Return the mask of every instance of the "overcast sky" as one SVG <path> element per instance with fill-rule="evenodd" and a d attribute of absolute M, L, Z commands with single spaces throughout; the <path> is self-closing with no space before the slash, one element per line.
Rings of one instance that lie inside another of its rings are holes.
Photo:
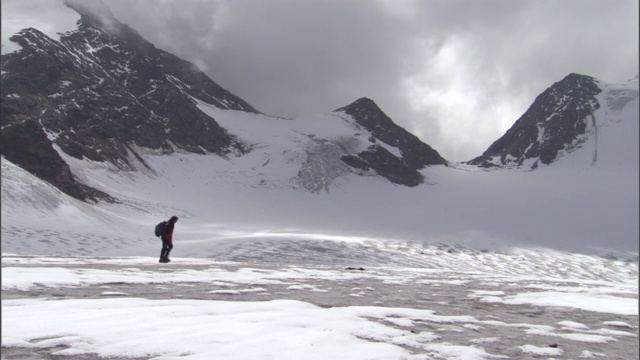
<path fill-rule="evenodd" d="M 118 19 L 132 27 L 156 46 L 194 63 L 215 81 L 266 114 L 287 117 L 329 112 L 363 97 L 370 97 L 397 123 L 415 134 L 451 161 L 465 161 L 479 155 L 520 117 L 542 91 L 572 72 L 593 76 L 607 82 L 622 83 L 638 75 L 638 0 L 275 0 L 104 0 Z"/>

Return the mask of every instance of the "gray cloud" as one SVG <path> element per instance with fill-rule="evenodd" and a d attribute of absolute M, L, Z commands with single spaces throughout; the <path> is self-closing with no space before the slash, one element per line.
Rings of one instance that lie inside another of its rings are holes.
<path fill-rule="evenodd" d="M 571 72 L 587 74 L 609 82 L 623 82 L 638 74 L 638 2 L 634 0 L 565 0 L 561 1 L 513 0 L 424 0 L 305 0 L 218 0 L 105 0 L 114 15 L 157 46 L 195 63 L 215 81 L 267 114 L 290 117 L 319 112 L 326 113 L 364 96 L 372 98 L 392 119 L 431 145 L 450 161 L 464 161 L 481 154 L 489 145 L 506 131 L 542 91 Z"/>

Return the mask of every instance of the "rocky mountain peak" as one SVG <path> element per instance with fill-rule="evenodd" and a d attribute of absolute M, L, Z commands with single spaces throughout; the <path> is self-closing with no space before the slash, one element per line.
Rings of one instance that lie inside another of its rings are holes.
<path fill-rule="evenodd" d="M 549 164 L 557 159 L 561 151 L 570 151 L 581 144 L 585 139 L 585 135 L 589 128 L 595 129 L 595 122 L 594 111 L 600 108 L 601 104 L 597 97 L 602 91 L 597 80 L 589 76 L 572 73 L 550 87 L 538 96 L 529 108 L 502 137 L 496 141 L 480 156 L 471 160 L 469 164 L 485 167 L 527 167 L 534 169 L 541 164 Z"/>
<path fill-rule="evenodd" d="M 423 182 L 423 176 L 417 171 L 428 165 L 447 165 L 448 163 L 439 153 L 406 130 L 398 125 L 380 109 L 373 100 L 363 97 L 344 107 L 334 110 L 334 112 L 344 112 L 355 120 L 356 124 L 370 132 L 373 137 L 369 140 L 373 143 L 367 150 L 354 155 L 343 155 L 343 161 L 353 168 L 365 170 L 371 169 L 395 183 L 410 186 L 415 186 Z M 389 147 L 397 149 L 399 156 L 389 151 Z"/>
<path fill-rule="evenodd" d="M 363 97 L 358 99 L 352 103 L 346 106 L 334 111 L 344 111 L 348 110 L 353 111 L 363 111 L 380 112 L 381 110 L 375 102 L 371 98 Z"/>
<path fill-rule="evenodd" d="M 377 128 L 399 128 L 378 106 L 374 101 L 366 97 L 362 97 L 349 105 L 336 110 L 336 112 L 342 111 L 354 117 L 359 124 L 369 130 L 373 130 Z"/>

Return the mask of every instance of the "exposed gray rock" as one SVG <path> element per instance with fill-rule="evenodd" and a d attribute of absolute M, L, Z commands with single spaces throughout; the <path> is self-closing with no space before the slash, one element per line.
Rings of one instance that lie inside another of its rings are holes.
<path fill-rule="evenodd" d="M 585 140 L 584 136 L 589 126 L 595 129 L 595 118 L 593 114 L 601 105 L 596 96 L 602 92 L 597 80 L 588 76 L 576 74 L 570 74 L 540 94 L 529 108 L 502 137 L 496 141 L 480 156 L 469 161 L 468 164 L 477 165 L 483 167 L 494 167 L 529 166 L 533 170 L 540 164 L 549 164 L 556 160 L 560 151 L 565 150 L 569 151 L 578 146 Z"/>
<path fill-rule="evenodd" d="M 356 155 L 349 154 L 342 157 L 343 161 L 351 167 L 364 170 L 372 169 L 380 175 L 385 177 L 394 183 L 409 186 L 416 186 L 423 182 L 423 176 L 417 171 L 429 165 L 448 165 L 447 161 L 440 156 L 438 152 L 392 121 L 371 99 L 362 98 L 347 106 L 334 111 L 337 112 L 344 112 L 354 118 L 357 124 L 371 133 L 373 145 Z M 396 156 L 382 146 L 378 145 L 377 140 L 399 150 L 401 157 Z"/>

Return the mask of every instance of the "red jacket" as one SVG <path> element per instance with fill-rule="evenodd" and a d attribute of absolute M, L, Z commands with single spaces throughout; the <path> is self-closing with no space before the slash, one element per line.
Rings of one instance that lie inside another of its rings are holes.
<path fill-rule="evenodd" d="M 172 241 L 172 236 L 174 228 L 174 223 L 170 221 L 167 221 L 162 230 L 161 239 L 164 241 L 168 241 L 170 244 Z"/>

